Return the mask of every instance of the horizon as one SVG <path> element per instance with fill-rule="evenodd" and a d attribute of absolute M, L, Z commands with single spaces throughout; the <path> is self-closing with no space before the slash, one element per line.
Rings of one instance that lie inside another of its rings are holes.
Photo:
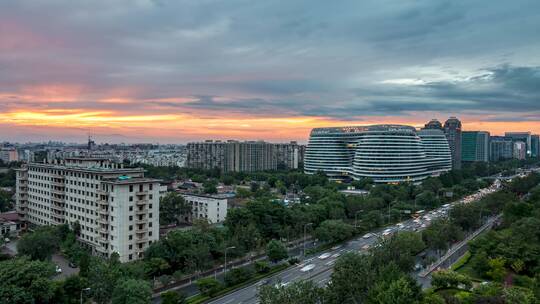
<path fill-rule="evenodd" d="M 501 1 L 486 5 L 474 2 L 422 1 L 411 2 L 345 1 L 339 5 L 306 1 L 295 3 L 267 2 L 260 3 L 197 1 L 176 2 L 162 1 L 95 1 L 86 4 L 64 0 L 47 2 L 23 1 L 1 3 L 0 9 L 0 141 L 18 142 L 60 140 L 67 142 L 83 141 L 91 133 L 97 141 L 116 143 L 159 142 L 165 144 L 211 139 L 264 140 L 271 142 L 307 141 L 311 129 L 318 127 L 396 123 L 419 127 L 435 116 L 443 123 L 449 115 L 458 117 L 467 131 L 479 130 L 501 135 L 508 131 L 540 132 L 540 40 L 534 39 L 540 26 L 539 1 L 520 0 L 517 4 Z"/>

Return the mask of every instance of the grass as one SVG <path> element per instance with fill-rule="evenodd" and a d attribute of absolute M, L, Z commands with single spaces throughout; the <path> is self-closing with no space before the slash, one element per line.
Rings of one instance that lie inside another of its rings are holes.
<path fill-rule="evenodd" d="M 470 251 L 467 251 L 457 262 L 452 265 L 451 270 L 456 271 L 465 266 L 469 261 L 471 257 L 471 255 Z"/>
<path fill-rule="evenodd" d="M 200 294 L 187 298 L 187 304 L 198 304 L 203 303 L 212 299 L 220 297 L 231 292 L 248 285 L 258 281 L 263 278 L 270 276 L 276 273 L 284 270 L 291 266 L 287 263 L 283 263 L 273 267 L 270 271 L 266 273 L 258 274 L 254 276 L 248 280 L 233 286 L 227 287 L 221 290 L 212 296 Z"/>
<path fill-rule="evenodd" d="M 452 266 L 452 270 L 454 270 L 461 274 L 465 275 L 471 278 L 471 280 L 478 282 L 484 281 L 484 280 L 473 268 L 470 262 L 471 258 L 472 258 L 472 254 L 468 251 L 461 259 Z"/>

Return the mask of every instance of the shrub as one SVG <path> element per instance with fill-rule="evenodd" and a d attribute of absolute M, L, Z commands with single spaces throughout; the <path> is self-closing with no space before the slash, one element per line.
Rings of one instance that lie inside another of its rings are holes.
<path fill-rule="evenodd" d="M 268 273 L 270 270 L 271 269 L 269 264 L 267 263 L 269 262 L 261 261 L 256 261 L 254 265 L 255 271 L 258 273 Z"/>
<path fill-rule="evenodd" d="M 248 280 L 252 277 L 253 273 L 251 269 L 245 268 L 236 268 L 229 271 L 225 274 L 224 280 L 227 287 L 233 286 L 239 284 Z"/>

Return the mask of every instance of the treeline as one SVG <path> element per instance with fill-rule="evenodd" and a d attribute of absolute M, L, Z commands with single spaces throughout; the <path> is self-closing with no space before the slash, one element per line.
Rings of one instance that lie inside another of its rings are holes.
<path fill-rule="evenodd" d="M 540 298 L 539 270 L 540 264 L 540 233 L 540 186 L 536 186 L 540 181 L 540 175 L 533 174 L 527 177 L 514 179 L 503 191 L 488 195 L 477 203 L 457 206 L 451 211 L 447 220 L 440 220 L 421 234 L 409 232 L 400 232 L 371 249 L 367 255 L 350 253 L 340 257 L 336 263 L 331 279 L 327 286 L 321 287 L 310 281 L 297 282 L 285 287 L 265 286 L 260 289 L 261 303 L 266 304 L 289 303 L 359 303 L 380 304 L 384 303 L 407 304 L 471 304 L 482 303 L 535 304 Z M 460 234 L 478 228 L 483 222 L 482 218 L 499 213 L 503 211 L 503 224 L 498 230 L 490 232 L 471 244 L 472 264 L 477 267 L 484 278 L 492 280 L 490 284 L 477 284 L 468 276 L 451 271 L 441 271 L 433 274 L 432 288 L 423 292 L 418 284 L 411 276 L 417 254 L 426 248 L 437 249 L 446 249 L 450 243 L 460 238 Z M 526 190 L 528 194 L 526 202 L 521 202 L 516 189 Z M 507 280 L 510 273 L 514 280 Z M 446 239 L 445 234 L 454 235 Z"/>

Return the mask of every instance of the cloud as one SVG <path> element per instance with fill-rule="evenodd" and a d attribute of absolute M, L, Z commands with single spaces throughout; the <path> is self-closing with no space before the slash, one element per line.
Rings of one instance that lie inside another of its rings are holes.
<path fill-rule="evenodd" d="M 0 111 L 4 113 L 58 109 L 110 113 L 119 117 L 186 115 L 208 119 L 219 125 L 219 118 L 268 118 L 313 117 L 336 121 L 364 121 L 369 118 L 401 117 L 405 120 L 422 112 L 468 116 L 487 121 L 534 120 L 540 109 L 539 65 L 540 40 L 536 39 L 540 25 L 540 2 L 533 0 L 493 1 L 489 4 L 473 1 L 420 0 L 416 1 L 365 1 L 315 2 L 307 0 L 285 2 L 233 0 L 228 1 L 108 0 L 85 2 L 61 0 L 47 1 L 2 1 L 0 9 Z M 175 124 L 177 136 L 182 139 L 185 131 Z M 136 134 L 134 129 L 125 128 L 120 131 Z"/>

